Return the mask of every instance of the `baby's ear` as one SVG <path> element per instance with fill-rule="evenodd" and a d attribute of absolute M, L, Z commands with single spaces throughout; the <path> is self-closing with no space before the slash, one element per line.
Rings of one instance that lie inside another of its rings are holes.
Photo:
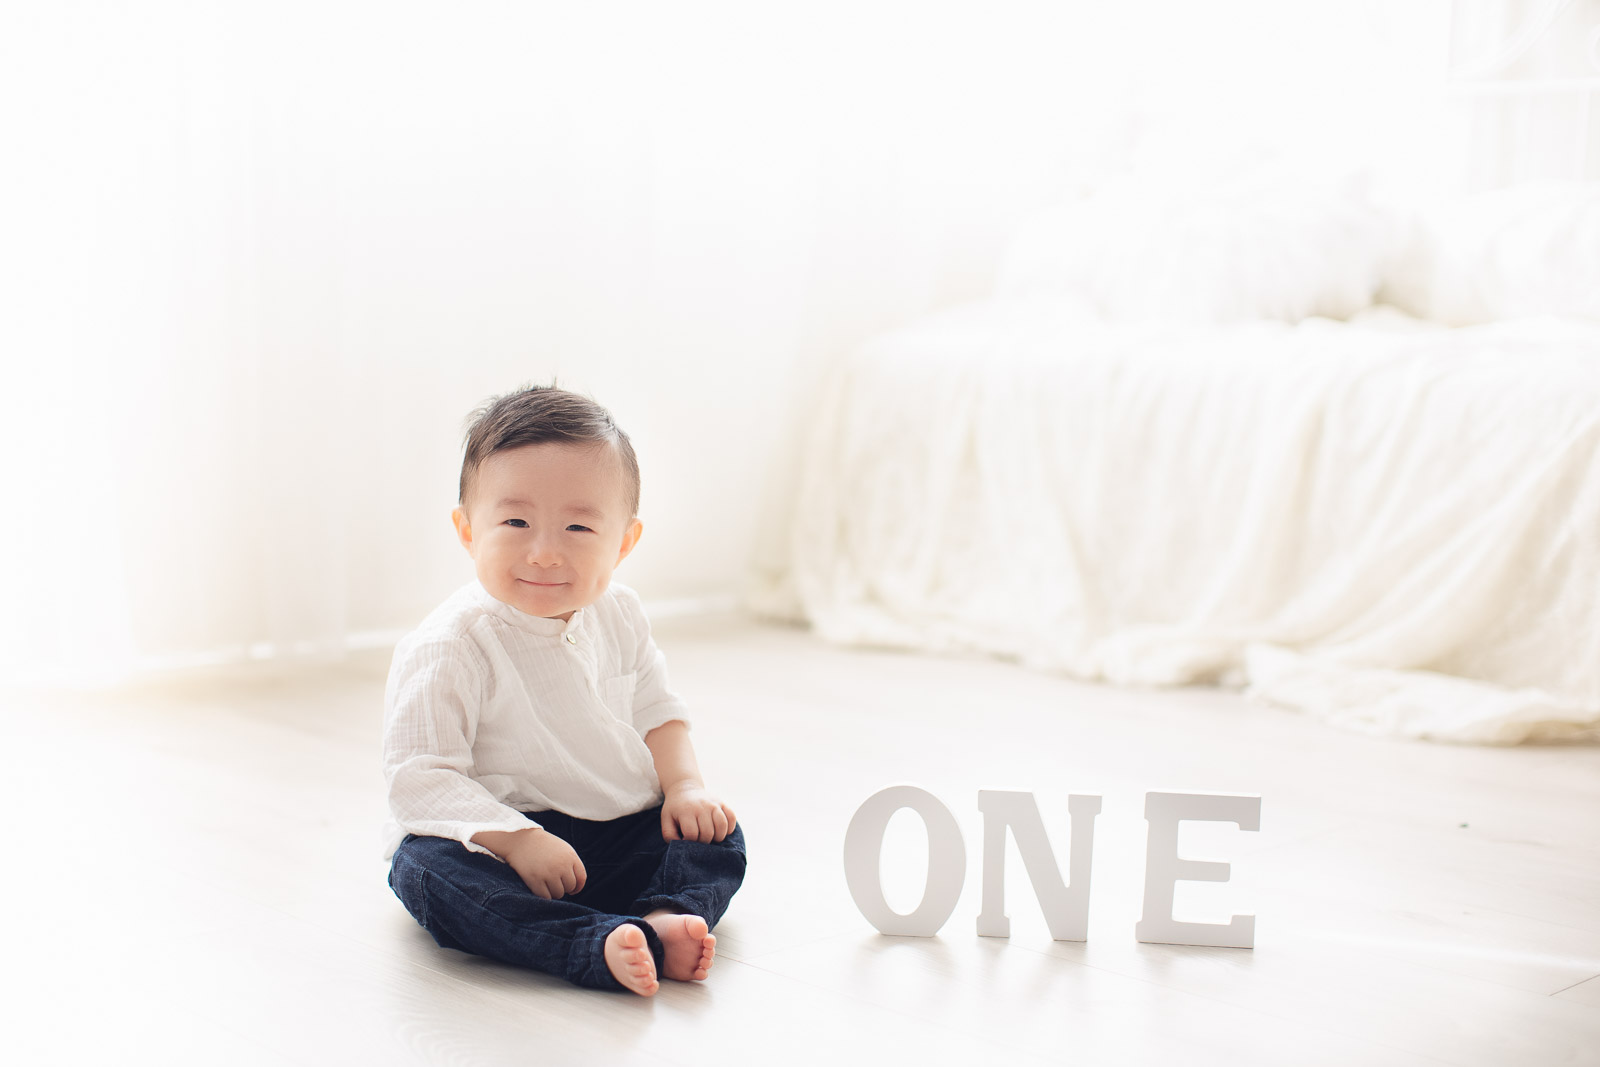
<path fill-rule="evenodd" d="M 473 547 L 472 534 L 469 518 L 463 508 L 459 506 L 452 510 L 451 518 L 460 542 L 470 553 Z"/>
<path fill-rule="evenodd" d="M 641 521 L 635 518 L 624 533 L 617 561 L 618 564 L 631 553 L 642 533 L 643 525 Z"/>

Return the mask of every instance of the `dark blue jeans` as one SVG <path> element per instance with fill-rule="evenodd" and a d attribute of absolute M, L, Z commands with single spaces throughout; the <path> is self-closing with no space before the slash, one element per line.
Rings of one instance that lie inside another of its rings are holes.
<path fill-rule="evenodd" d="M 549 901 L 534 894 L 509 865 L 448 838 L 407 835 L 393 856 L 388 883 L 409 912 L 438 944 L 548 973 L 585 987 L 620 990 L 624 988 L 611 974 L 602 955 L 605 937 L 618 926 L 631 921 L 643 930 L 660 975 L 664 949 L 654 929 L 639 917 L 659 907 L 696 914 L 714 928 L 742 883 L 746 865 L 743 827 L 736 827 L 722 842 L 665 841 L 661 834 L 659 806 L 611 821 L 585 821 L 557 812 L 528 812 L 528 817 L 571 845 L 584 865 L 586 880 L 582 891 Z"/>

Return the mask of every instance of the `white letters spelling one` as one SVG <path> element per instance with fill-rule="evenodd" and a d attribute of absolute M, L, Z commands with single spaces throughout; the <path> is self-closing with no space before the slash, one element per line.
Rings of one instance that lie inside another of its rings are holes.
<path fill-rule="evenodd" d="M 933 794 L 913 785 L 895 785 L 879 791 L 861 805 L 847 828 L 844 851 L 846 881 L 859 911 L 883 934 L 935 936 L 954 911 L 966 877 L 966 847 L 954 816 Z M 1071 822 L 1070 881 L 1064 882 L 1032 793 L 980 789 L 978 799 L 984 830 L 982 905 L 976 929 L 980 936 L 1009 937 L 1009 920 L 1004 912 L 1005 840 L 1010 829 L 1054 940 L 1086 941 L 1094 821 L 1102 806 L 1100 796 L 1071 795 L 1067 804 Z M 1229 881 L 1228 863 L 1180 858 L 1177 854 L 1178 823 L 1184 820 L 1231 822 L 1248 831 L 1259 831 L 1260 796 L 1147 792 L 1145 810 L 1148 829 L 1143 915 L 1134 929 L 1138 941 L 1201 946 L 1253 948 L 1254 915 L 1236 915 L 1226 924 L 1183 922 L 1171 918 L 1176 880 Z M 916 811 L 926 825 L 929 846 L 928 871 L 922 901 L 910 915 L 893 912 L 884 897 L 880 877 L 881 847 L 890 818 L 903 807 Z"/>

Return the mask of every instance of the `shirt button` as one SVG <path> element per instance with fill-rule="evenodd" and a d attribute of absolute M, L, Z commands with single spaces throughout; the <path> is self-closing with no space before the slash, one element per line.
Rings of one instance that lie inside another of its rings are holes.
<path fill-rule="evenodd" d="M 565 635 L 565 640 L 570 644 L 576 645 L 576 639 L 574 635 L 570 633 Z"/>

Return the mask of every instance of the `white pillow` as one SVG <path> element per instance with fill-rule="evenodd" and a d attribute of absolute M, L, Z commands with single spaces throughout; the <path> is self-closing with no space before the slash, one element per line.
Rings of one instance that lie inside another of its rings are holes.
<path fill-rule="evenodd" d="M 1381 298 L 1414 315 L 1457 327 L 1537 314 L 1600 319 L 1600 182 L 1538 182 L 1507 189 L 1444 198 L 1417 209 L 1408 237 L 1381 287 Z"/>
<path fill-rule="evenodd" d="M 1391 218 L 1367 194 L 1367 183 L 1360 175 L 1313 176 L 1281 166 L 1266 166 L 1185 189 L 1168 181 L 1132 180 L 1057 209 L 1028 227 L 1011 242 L 996 289 L 1003 296 L 1065 295 L 1086 298 L 1107 320 L 1192 324 L 1274 319 L 1292 323 L 1313 316 L 1344 319 L 1371 304 L 1393 244 Z"/>

